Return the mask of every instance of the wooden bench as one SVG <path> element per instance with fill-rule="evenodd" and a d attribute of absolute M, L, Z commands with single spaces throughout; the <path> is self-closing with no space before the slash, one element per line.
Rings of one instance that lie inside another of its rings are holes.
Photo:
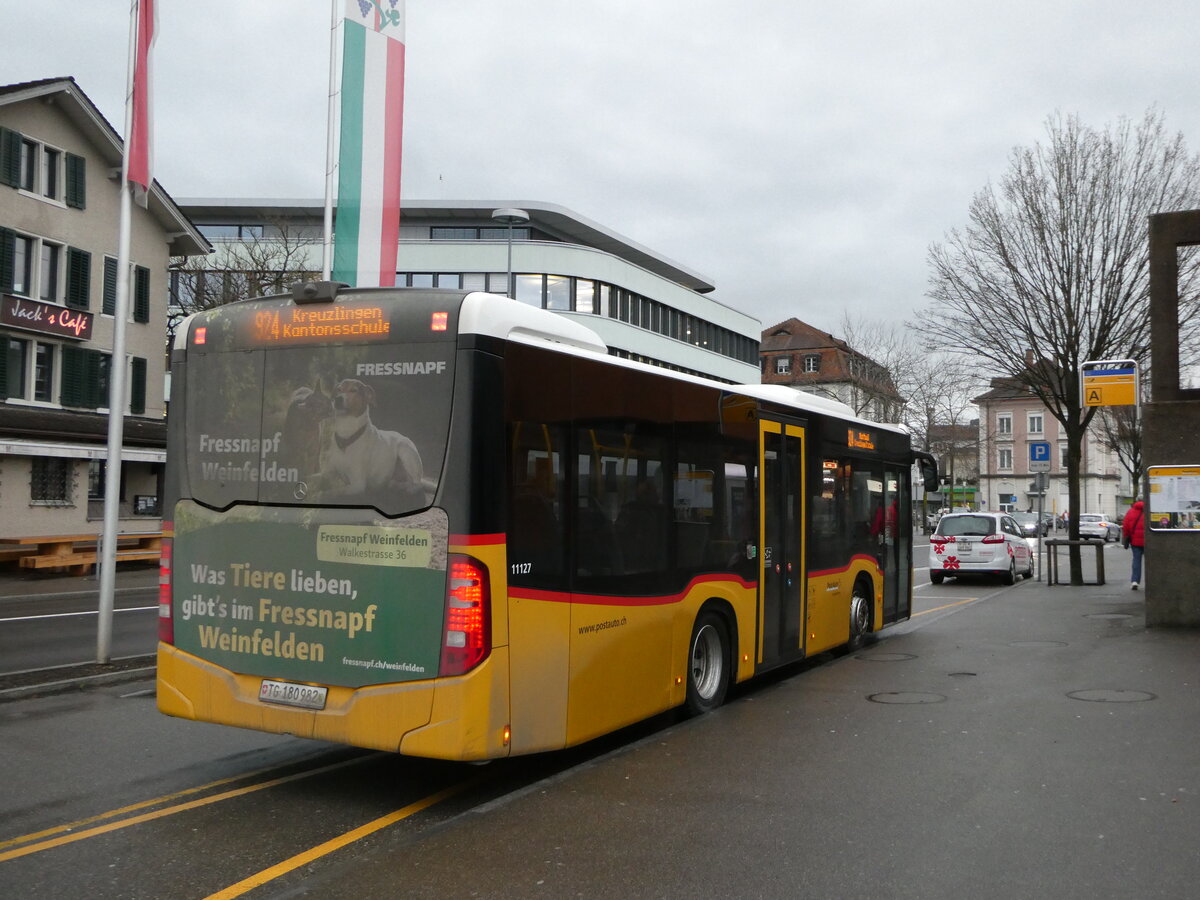
<path fill-rule="evenodd" d="M 31 546 L 4 546 L 0 548 L 0 563 L 18 560 L 22 557 L 36 553 L 36 548 Z"/>
<path fill-rule="evenodd" d="M 67 569 L 70 574 L 83 575 L 91 572 L 99 560 L 98 535 L 92 534 L 33 536 L 0 538 L 0 548 L 6 545 L 26 551 L 17 556 L 20 567 L 32 569 Z M 161 557 L 162 531 L 117 534 L 116 561 L 156 561 Z"/>

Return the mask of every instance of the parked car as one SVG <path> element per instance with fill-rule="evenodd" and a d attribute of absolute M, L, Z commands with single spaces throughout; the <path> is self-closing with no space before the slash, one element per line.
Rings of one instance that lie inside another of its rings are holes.
<path fill-rule="evenodd" d="M 1085 513 L 1078 516 L 1079 531 L 1080 539 L 1096 539 L 1106 541 L 1116 541 L 1121 539 L 1121 523 L 1101 514 L 1091 514 Z"/>
<path fill-rule="evenodd" d="M 1018 524 L 1010 514 L 995 512 L 950 513 L 943 516 L 930 540 L 929 561 L 931 582 L 938 585 L 947 577 L 976 574 L 998 575 L 1008 584 L 1015 583 L 1018 573 L 1030 579 L 1034 571 L 1033 553 Z"/>
<path fill-rule="evenodd" d="M 1044 535 L 1048 532 L 1049 524 L 1048 520 L 1042 519 L 1035 513 L 1013 512 L 1011 517 L 1016 521 L 1025 537 L 1036 537 L 1040 535 Z"/>

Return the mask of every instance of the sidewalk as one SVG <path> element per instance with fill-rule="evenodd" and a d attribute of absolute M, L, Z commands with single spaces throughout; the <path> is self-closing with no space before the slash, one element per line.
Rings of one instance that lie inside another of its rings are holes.
<path fill-rule="evenodd" d="M 862 649 L 736 691 L 727 706 L 630 745 L 605 759 L 481 811 L 392 854 L 377 870 L 380 895 L 396 871 L 404 871 L 406 896 L 439 898 L 480 892 L 477 871 L 489 872 L 490 896 L 519 896 L 518 885 L 546 896 L 939 898 L 1092 900 L 1103 898 L 1195 896 L 1200 877 L 1200 771 L 1196 739 L 1200 708 L 1200 630 L 1145 628 L 1145 592 L 1129 590 L 1129 553 L 1114 543 L 1104 550 L 1108 584 L 1071 587 L 1026 579 L 1010 588 L 980 580 L 970 592 L 934 586 L 921 589 L 923 612 Z M 319 876 L 307 889 L 332 897 L 350 896 Z M 476 869 L 460 865 L 474 853 Z"/>

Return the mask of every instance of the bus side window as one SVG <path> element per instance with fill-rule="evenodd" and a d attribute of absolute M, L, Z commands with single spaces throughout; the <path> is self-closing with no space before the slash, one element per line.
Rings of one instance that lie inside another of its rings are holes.
<path fill-rule="evenodd" d="M 578 431 L 576 522 L 577 573 L 581 576 L 610 576 L 665 572 L 671 567 L 668 555 L 669 512 L 665 499 L 663 455 L 664 443 L 662 432 L 637 423 L 619 428 L 601 426 L 582 428 Z"/>
<path fill-rule="evenodd" d="M 511 577 L 518 582 L 560 579 L 563 573 L 564 533 L 561 522 L 564 481 L 561 450 L 562 428 L 538 423 L 513 423 L 511 436 L 512 458 L 508 536 L 508 558 Z"/>

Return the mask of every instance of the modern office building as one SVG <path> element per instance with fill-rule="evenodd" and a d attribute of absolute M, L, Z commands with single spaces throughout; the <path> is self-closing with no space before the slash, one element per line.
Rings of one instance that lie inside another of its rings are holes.
<path fill-rule="evenodd" d="M 116 291 L 122 140 L 72 78 L 60 78 L 0 86 L 0 537 L 98 532 L 102 521 Z M 131 310 L 126 324 L 125 395 L 118 406 L 125 411 L 120 515 L 122 531 L 158 529 L 161 474 L 165 457 L 164 382 L 169 259 L 208 253 L 209 245 L 158 183 L 152 185 L 145 208 L 133 206 L 131 230 Z"/>
<path fill-rule="evenodd" d="M 759 382 L 759 320 L 713 299 L 714 284 L 708 279 L 610 229 L 556 204 L 529 201 L 409 201 L 402 204 L 397 285 L 508 292 L 512 272 L 512 297 L 580 321 L 599 334 L 613 354 L 733 383 Z M 318 201 L 184 199 L 179 206 L 218 250 L 211 258 L 173 273 L 174 301 L 184 309 L 282 288 L 254 269 L 285 268 L 297 274 L 321 271 L 323 205 Z M 518 212 L 515 222 L 493 215 L 501 210 Z"/>

